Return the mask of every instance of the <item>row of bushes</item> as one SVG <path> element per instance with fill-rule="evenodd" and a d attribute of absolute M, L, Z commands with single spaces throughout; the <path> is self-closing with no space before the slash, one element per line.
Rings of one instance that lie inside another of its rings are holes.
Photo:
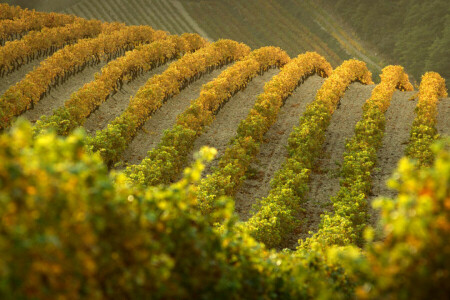
<path fill-rule="evenodd" d="M 410 157 L 418 160 L 421 165 L 428 166 L 432 164 L 434 158 L 430 146 L 438 137 L 436 126 L 437 104 L 439 100 L 439 97 L 448 97 L 445 81 L 437 72 L 428 72 L 421 77 L 422 78 L 419 90 L 419 98 L 416 110 L 416 115 L 410 133 L 410 140 L 406 150 L 406 155 Z"/>
<path fill-rule="evenodd" d="M 366 102 L 363 108 L 364 112 L 362 118 L 355 126 L 355 134 L 346 144 L 346 150 L 343 156 L 343 162 L 340 173 L 340 189 L 335 197 L 332 197 L 334 216 L 327 214 L 322 215 L 319 231 L 305 241 L 302 241 L 300 247 L 310 249 L 312 244 L 318 244 L 322 247 L 333 245 L 347 245 L 352 244 L 361 245 L 363 241 L 363 231 L 367 225 L 368 215 L 368 208 L 367 197 L 370 193 L 372 188 L 372 173 L 377 160 L 377 150 L 381 147 L 385 126 L 385 113 L 389 106 L 395 89 L 412 91 L 413 87 L 409 81 L 408 76 L 401 66 L 387 66 L 382 70 L 381 83 L 374 88 L 370 97 Z"/>
<path fill-rule="evenodd" d="M 321 155 L 326 131 L 333 113 L 337 107 L 340 100 L 351 83 L 357 81 L 367 85 L 372 83 L 371 74 L 368 70 L 365 63 L 357 60 L 344 61 L 342 65 L 336 68 L 318 91 L 315 99 L 306 109 L 300 120 L 299 125 L 293 128 L 288 140 L 288 158 L 279 171 L 276 172 L 271 182 L 271 189 L 268 196 L 259 201 L 256 213 L 244 224 L 245 229 L 256 239 L 270 247 L 278 247 L 299 223 L 296 217 L 306 199 L 311 169 L 313 169 L 316 159 Z"/>
<path fill-rule="evenodd" d="M 447 299 L 450 292 L 450 249 L 447 244 L 450 233 L 450 141 L 433 147 L 437 159 L 431 168 L 417 169 L 413 162 L 403 159 L 391 185 L 399 191 L 399 198 L 378 200 L 377 204 L 382 210 L 381 224 L 386 238 L 374 243 L 369 239 L 365 249 L 353 247 L 332 247 L 323 252 L 311 250 L 279 253 L 267 249 L 244 233 L 234 231 L 236 218 L 230 205 L 219 206 L 214 214 L 224 220 L 220 231 L 210 225 L 213 215 L 202 215 L 196 208 L 195 190 L 203 167 L 201 162 L 212 158 L 212 150 L 202 149 L 199 158 L 180 181 L 168 187 L 150 187 L 130 186 L 122 174 L 109 172 L 99 155 L 86 151 L 84 135 L 78 131 L 66 138 L 47 133 L 34 139 L 31 125 L 21 123 L 0 137 L 0 243 L 0 299 L 277 299 Z"/>
<path fill-rule="evenodd" d="M 43 55 L 47 55 L 53 52 L 57 49 L 74 42 L 82 38 L 94 37 L 101 33 L 102 23 L 96 20 L 88 21 L 83 19 L 69 24 L 65 26 L 53 28 L 45 28 L 40 31 L 35 31 L 31 32 L 19 40 L 7 42 L 4 46 L 0 48 L 0 78 L 6 74 L 11 72 L 22 65 L 28 63 L 28 61 Z"/>
<path fill-rule="evenodd" d="M 35 103 L 42 99 L 52 86 L 64 81 L 71 75 L 80 71 L 89 64 L 98 63 L 103 59 L 110 59 L 131 49 L 144 42 L 150 42 L 167 37 L 167 33 L 162 31 L 156 31 L 147 26 L 131 26 L 123 28 L 123 24 L 114 23 L 108 25 L 109 29 L 107 33 L 103 33 L 95 38 L 79 40 L 77 44 L 66 46 L 41 63 L 39 67 L 30 72 L 20 81 L 6 91 L 0 99 L 0 129 L 7 127 L 11 122 L 13 117 L 22 113 L 31 107 Z"/>
<path fill-rule="evenodd" d="M 195 139 L 202 133 L 203 128 L 212 122 L 216 113 L 234 94 L 244 89 L 253 78 L 272 67 L 281 67 L 289 61 L 289 56 L 278 47 L 264 47 L 254 51 L 240 61 L 224 71 L 216 78 L 202 87 L 199 98 L 193 101 L 188 109 L 177 117 L 177 121 L 173 128 L 165 131 L 161 141 L 156 148 L 152 149 L 140 164 L 128 167 L 126 172 L 132 181 L 145 185 L 167 184 L 176 179 L 181 172 L 193 148 Z"/>
<path fill-rule="evenodd" d="M 20 37 L 30 31 L 40 30 L 44 28 L 51 28 L 68 25 L 69 24 L 82 19 L 73 15 L 60 14 L 58 13 L 48 13 L 32 11 L 25 10 L 20 18 L 12 19 L 8 19 L 0 20 L 0 44 L 3 45 L 6 41 L 15 39 Z"/>
<path fill-rule="evenodd" d="M 90 143 L 93 147 L 93 151 L 99 151 L 106 164 L 111 165 L 115 162 L 117 162 L 128 145 L 132 140 L 138 130 L 151 116 L 155 111 L 161 107 L 166 100 L 178 94 L 182 89 L 208 72 L 246 56 L 250 52 L 250 48 L 244 44 L 229 40 L 220 40 L 193 53 L 187 54 L 177 61 L 172 63 L 167 70 L 162 73 L 151 78 L 142 86 L 131 100 L 126 110 L 103 130 L 98 132 Z"/>
<path fill-rule="evenodd" d="M 110 62 L 106 66 L 102 68 L 101 74 L 92 81 L 86 84 L 76 92 L 71 95 L 70 99 L 65 102 L 65 106 L 55 110 L 51 117 L 44 116 L 38 121 L 35 127 L 36 132 L 51 128 L 56 130 L 59 135 L 66 135 L 78 126 L 82 126 L 86 118 L 105 101 L 121 87 L 123 81 L 129 81 L 135 78 L 143 72 L 146 72 L 158 66 L 179 55 L 205 47 L 207 42 L 203 38 L 196 34 L 184 34 L 181 36 L 170 36 L 166 39 L 158 40 L 150 44 L 140 46 L 133 50 L 127 52 L 124 56 Z"/>
<path fill-rule="evenodd" d="M 224 154 L 219 160 L 218 167 L 213 173 L 202 179 L 199 185 L 197 196 L 199 204 L 199 208 L 204 214 L 208 214 L 214 211 L 217 199 L 222 196 L 233 196 L 239 187 L 245 179 L 245 174 L 251 162 L 255 157 L 259 151 L 260 145 L 263 141 L 263 137 L 269 128 L 274 124 L 277 119 L 278 113 L 285 101 L 304 80 L 313 75 L 318 74 L 323 77 L 328 77 L 332 70 L 331 65 L 321 56 L 314 52 L 307 52 L 288 62 L 281 70 L 279 74 L 275 76 L 265 85 L 263 93 L 257 97 L 256 102 L 254 106 L 245 119 L 240 122 L 237 132 Z"/>

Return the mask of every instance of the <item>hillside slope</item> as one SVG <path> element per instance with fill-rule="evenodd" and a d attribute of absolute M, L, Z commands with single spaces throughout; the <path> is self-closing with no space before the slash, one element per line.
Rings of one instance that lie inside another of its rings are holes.
<path fill-rule="evenodd" d="M 379 0 L 370 2 L 362 1 L 357 4 L 353 1 L 345 0 L 320 0 L 334 15 L 344 21 L 363 39 L 372 45 L 371 46 L 388 59 L 389 63 L 403 65 L 418 82 L 422 74 L 427 71 L 434 71 L 439 73 L 447 80 L 447 87 L 450 87 L 450 2 L 445 0 L 432 0 L 428 1 L 410 0 L 393 1 Z"/>
<path fill-rule="evenodd" d="M 29 7 L 52 12 L 56 8 L 62 12 L 71 14 L 90 19 L 97 19 L 110 22 L 115 21 L 123 22 L 129 25 L 136 25 L 141 24 L 168 31 L 174 34 L 180 34 L 186 32 L 195 32 L 210 40 L 216 40 L 222 38 L 227 38 L 245 43 L 254 49 L 269 45 L 278 46 L 286 51 L 290 56 L 294 57 L 306 51 L 315 51 L 322 55 L 336 68 L 342 61 L 353 57 L 368 63 L 369 68 L 376 76 L 381 71 L 382 63 L 375 55 L 369 55 L 358 43 L 354 38 L 347 37 L 339 27 L 338 23 L 329 23 L 327 12 L 316 6 L 314 2 L 285 0 L 281 1 L 253 0 L 242 1 L 236 0 L 221 1 L 217 0 L 188 0 L 184 1 L 174 0 L 105 0 L 99 1 L 77 0 L 66 0 L 64 5 L 53 1 L 38 2 L 22 0 L 13 0 L 12 3 L 21 3 Z"/>

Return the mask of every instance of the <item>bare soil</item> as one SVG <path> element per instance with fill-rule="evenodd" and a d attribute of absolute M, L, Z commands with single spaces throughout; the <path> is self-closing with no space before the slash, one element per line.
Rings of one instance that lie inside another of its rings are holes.
<path fill-rule="evenodd" d="M 134 80 L 124 84 L 120 90 L 106 101 L 85 120 L 84 127 L 88 133 L 93 134 L 95 131 L 103 129 L 126 109 L 130 101 L 130 98 L 136 94 L 140 87 L 144 85 L 150 78 L 165 71 L 169 65 L 169 62 L 148 72 L 138 77 Z"/>
<path fill-rule="evenodd" d="M 100 72 L 102 67 L 107 63 L 102 61 L 99 65 L 91 66 L 86 67 L 83 71 L 79 73 L 69 77 L 67 81 L 61 85 L 56 87 L 52 87 L 51 92 L 46 95 L 43 99 L 36 103 L 35 103 L 33 108 L 20 115 L 33 123 L 37 121 L 42 115 L 51 115 L 53 110 L 64 105 L 65 101 L 69 99 L 71 94 L 75 92 L 83 86 L 84 84 L 89 82 L 94 79 L 94 74 Z"/>
<path fill-rule="evenodd" d="M 167 100 L 167 101 L 160 109 L 156 111 L 137 133 L 135 137 L 123 154 L 121 159 L 124 163 L 133 164 L 138 164 L 146 155 L 148 151 L 157 146 L 160 141 L 165 130 L 170 129 L 176 122 L 176 117 L 188 108 L 192 100 L 198 98 L 203 84 L 205 84 L 212 80 L 220 74 L 223 69 L 223 67 L 203 76 L 202 78 L 191 84 L 177 95 Z"/>
<path fill-rule="evenodd" d="M 294 126 L 298 124 L 299 118 L 305 110 L 306 106 L 314 100 L 317 91 L 323 83 L 324 79 L 316 75 L 309 78 L 295 90 L 295 91 L 286 101 L 279 113 L 277 120 L 264 136 L 264 142 L 260 148 L 260 152 L 254 161 L 250 166 L 250 171 L 254 175 L 245 180 L 235 196 L 235 203 L 236 211 L 242 220 L 247 220 L 251 215 L 251 208 L 256 203 L 259 198 L 267 196 L 270 189 L 270 182 L 274 174 L 281 166 L 287 156 L 286 148 L 288 137 Z"/>
<path fill-rule="evenodd" d="M 438 133 L 442 136 L 450 136 L 450 98 L 441 98 L 438 104 L 437 126 Z"/>
<path fill-rule="evenodd" d="M 34 60 L 27 64 L 20 67 L 20 68 L 9 74 L 4 77 L 0 77 L 0 95 L 2 95 L 7 91 L 10 86 L 14 85 L 25 77 L 27 73 L 31 72 L 35 67 L 38 67 L 41 62 L 47 58 L 48 57 L 41 57 Z"/>

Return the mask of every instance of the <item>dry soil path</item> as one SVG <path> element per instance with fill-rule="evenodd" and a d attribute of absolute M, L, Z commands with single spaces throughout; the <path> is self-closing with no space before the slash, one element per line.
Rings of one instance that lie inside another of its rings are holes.
<path fill-rule="evenodd" d="M 439 100 L 438 106 L 437 125 L 438 133 L 442 136 L 450 136 L 450 98 L 443 98 Z"/>
<path fill-rule="evenodd" d="M 11 73 L 3 77 L 0 77 L 0 95 L 2 95 L 7 91 L 10 86 L 14 85 L 21 80 L 30 72 L 36 67 L 38 67 L 41 62 L 47 58 L 48 57 L 41 57 L 32 61 L 27 64 L 22 66 L 18 69 Z"/>

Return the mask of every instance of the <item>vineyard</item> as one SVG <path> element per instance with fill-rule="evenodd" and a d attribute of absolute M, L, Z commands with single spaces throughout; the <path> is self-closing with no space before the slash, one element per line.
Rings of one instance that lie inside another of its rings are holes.
<path fill-rule="evenodd" d="M 197 26 L 181 17 L 171 33 L 144 25 L 152 15 L 151 10 L 127 16 L 132 25 L 115 22 L 114 14 L 106 13 L 102 22 L 60 13 L 42 13 L 0 3 L 0 264 L 0 299 L 204 299 L 278 298 L 445 299 L 449 294 L 450 264 L 450 104 L 444 79 L 436 72 L 426 72 L 415 89 L 402 65 L 386 65 L 376 81 L 365 62 L 349 58 L 334 68 L 339 57 L 331 62 L 316 52 L 305 52 L 293 58 L 280 47 L 266 46 L 255 49 L 231 39 L 211 40 L 204 34 L 182 33 L 183 28 Z M 67 10 L 73 13 L 83 9 L 83 1 Z M 155 1 L 160 5 L 176 5 L 176 1 Z M 93 2 L 99 11 L 106 11 L 100 2 Z M 326 45 L 317 44 L 319 52 L 327 51 Z M 169 13 L 160 20 L 178 18 Z"/>

